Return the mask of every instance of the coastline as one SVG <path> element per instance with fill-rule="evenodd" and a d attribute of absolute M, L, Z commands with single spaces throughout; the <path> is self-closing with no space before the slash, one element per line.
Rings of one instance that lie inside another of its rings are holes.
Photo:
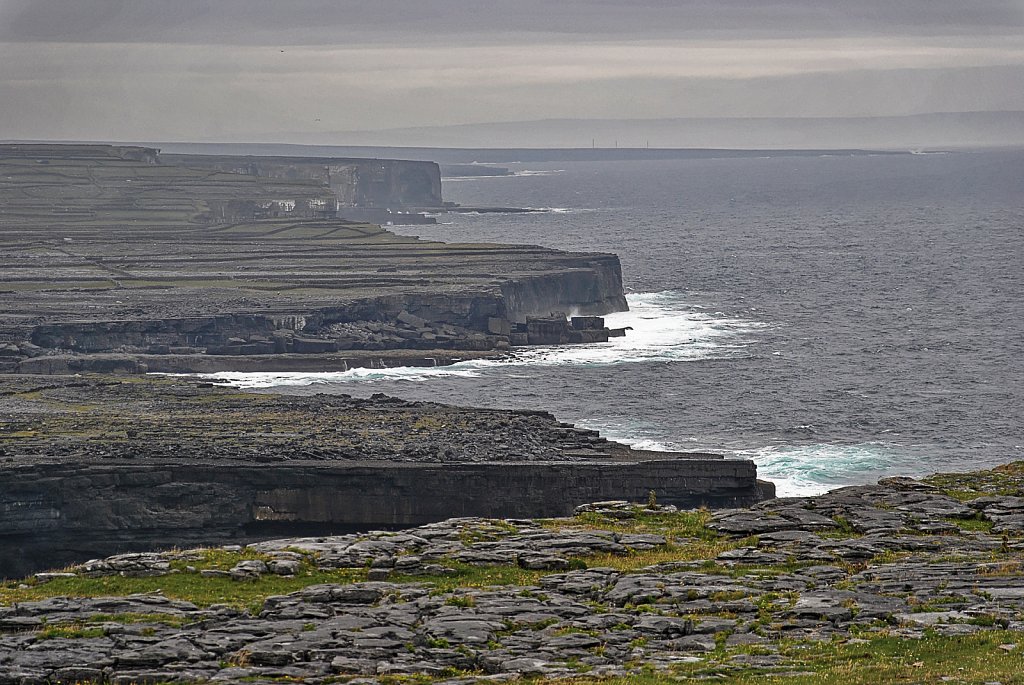
<path fill-rule="evenodd" d="M 187 546 L 225 540 L 250 542 L 282 533 L 292 535 L 419 525 L 456 516 L 559 516 L 590 500 L 654 497 L 677 506 L 734 506 L 774 496 L 774 486 L 757 480 L 754 463 L 704 453 L 648 452 L 606 439 L 597 432 L 563 423 L 545 411 L 481 409 L 401 400 L 379 394 L 366 398 L 323 394 L 299 396 L 244 392 L 190 376 L 2 376 L 6 390 L 0 397 L 0 503 L 6 513 L 0 548 L 16 552 L 0 559 L 0 575 L 8 576 L 101 554 L 147 550 L 156 545 Z"/>
<path fill-rule="evenodd" d="M 471 353 L 498 353 L 518 345 L 589 342 L 611 334 L 598 325 L 578 328 L 566 321 L 566 312 L 596 316 L 625 309 L 620 262 L 615 255 L 564 251 L 529 246 L 431 242 L 343 218 L 348 209 L 371 209 L 382 201 L 400 210 L 421 205 L 443 208 L 437 163 L 394 160 L 381 162 L 393 184 L 369 188 L 362 176 L 338 171 L 366 160 L 339 160 L 333 177 L 317 159 L 162 157 L 157 149 L 93 145 L 0 145 L 0 199 L 5 203 L 1 291 L 5 296 L 5 315 L 0 322 L 0 373 L 175 372 L 260 368 L 309 369 L 322 363 L 368 365 L 409 354 L 425 365 Z"/>
<path fill-rule="evenodd" d="M 740 504 L 774 496 L 770 484 L 757 482 L 754 463 L 704 454 L 660 453 L 654 458 L 534 411 L 495 412 L 378 398 L 288 398 L 228 392 L 212 382 L 145 377 L 141 374 L 344 370 L 416 365 L 431 366 L 502 355 L 514 347 L 600 342 L 612 336 L 600 315 L 628 309 L 617 256 L 525 246 L 429 242 L 341 218 L 348 207 L 387 200 L 402 208 L 416 202 L 442 207 L 437 164 L 384 159 L 380 170 L 386 186 L 366 185 L 360 161 L 299 159 L 161 156 L 157 149 L 94 145 L 1 145 L 5 280 L 7 314 L 0 323 L 0 373 L 10 374 L 3 400 L 4 507 L 13 517 L 6 543 L 32 559 L 146 549 L 155 542 L 193 544 L 207 538 L 264 538 L 267 520 L 298 533 L 308 528 L 416 525 L 454 515 L 560 515 L 589 498 L 641 497 L 650 491 L 682 506 Z M 362 505 L 330 505 L 321 481 L 349 488 L 352 502 L 366 492 L 377 493 Z M 58 198 L 59 220 L 49 197 Z"/>
<path fill-rule="evenodd" d="M 81 355 L 49 355 L 22 362 L 19 367 L 19 372 L 31 375 L 61 375 L 70 373 L 173 374 L 208 374 L 222 372 L 341 372 L 359 368 L 380 369 L 404 366 L 425 368 L 450 365 L 463 361 L 500 358 L 507 355 L 509 351 L 497 350 L 478 351 L 422 350 L 399 350 L 337 354 L 293 354 L 285 353 L 262 355 L 180 355 L 170 354 L 162 355 L 117 353 Z"/>

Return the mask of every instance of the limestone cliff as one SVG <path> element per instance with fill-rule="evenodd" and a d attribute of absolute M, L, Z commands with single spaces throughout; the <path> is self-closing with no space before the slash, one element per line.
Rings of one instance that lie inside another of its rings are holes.
<path fill-rule="evenodd" d="M 158 157 L 155 150 L 104 146 L 0 146 L 0 341 L 0 371 L 52 372 L 111 369 L 106 361 L 55 361 L 52 356 L 110 354 L 258 356 L 394 350 L 504 350 L 511 344 L 509 324 L 556 313 L 602 314 L 625 309 L 619 265 L 614 255 L 574 254 L 530 246 L 434 243 L 331 217 L 339 199 L 372 208 L 391 202 L 436 206 L 441 202 L 437 164 L 388 160 L 329 160 L 180 156 Z M 173 366 L 187 371 L 180 358 Z"/>
<path fill-rule="evenodd" d="M 755 485 L 756 470 L 750 461 L 672 458 L 631 463 L 452 464 L 448 465 L 368 463 L 357 465 L 325 465 L 321 463 L 233 466 L 170 464 L 157 466 L 52 464 L 0 469 L 0 508 L 5 523 L 0 535 L 0 577 L 17 577 L 46 568 L 125 551 L 246 542 L 279 535 L 308 535 L 406 527 L 458 516 L 514 517 L 571 515 L 574 507 L 592 501 L 622 499 L 644 502 L 653 491 L 660 502 L 691 508 L 705 505 L 715 507 L 746 505 L 762 499 L 762 490 Z"/>
<path fill-rule="evenodd" d="M 160 156 L 164 163 L 198 169 L 214 169 L 226 172 L 293 181 L 313 180 L 330 188 L 342 207 L 408 209 L 439 209 L 443 207 L 440 170 L 436 162 L 384 159 L 200 155 L 164 154 Z"/>
<path fill-rule="evenodd" d="M 0 578 L 122 551 L 255 540 L 267 537 L 401 527 L 459 516 L 566 516 L 577 504 L 606 499 L 647 500 L 651 491 L 663 504 L 722 507 L 751 503 L 772 496 L 771 486 L 757 481 L 754 463 L 707 454 L 644 453 L 604 439 L 594 431 L 563 424 L 544 412 L 462 408 L 376 396 L 364 400 L 336 394 L 304 397 L 243 393 L 183 379 L 135 379 L 3 376 L 0 397 L 0 507 Z"/>

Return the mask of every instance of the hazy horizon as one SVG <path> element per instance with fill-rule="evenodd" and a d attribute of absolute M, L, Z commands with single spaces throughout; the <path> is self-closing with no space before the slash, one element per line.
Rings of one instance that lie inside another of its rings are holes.
<path fill-rule="evenodd" d="M 382 0 L 378 2 L 299 0 L 281 4 L 265 0 L 75 0 L 0 0 L 0 140 L 175 140 L 363 144 L 371 138 L 393 145 L 409 145 L 413 129 L 432 129 L 421 145 L 442 139 L 439 129 L 523 122 L 757 118 L 761 119 L 902 117 L 942 112 L 1024 112 L 1024 5 L 1016 0 L 984 0 L 968 5 L 950 0 L 768 1 L 568 0 L 553 5 L 539 0 L 494 0 L 482 6 L 469 0 Z M 487 145 L 584 145 L 599 137 L 636 137 L 631 144 L 643 146 L 639 131 L 547 131 L 534 137 L 493 129 Z M 1015 124 L 1005 131 L 949 131 L 949 144 L 989 141 L 1020 142 Z M 707 131 L 704 137 L 667 137 L 657 145 L 729 145 L 729 131 Z M 832 146 L 847 147 L 863 135 L 852 130 L 850 140 L 834 139 Z M 772 131 L 761 134 L 771 147 Z"/>

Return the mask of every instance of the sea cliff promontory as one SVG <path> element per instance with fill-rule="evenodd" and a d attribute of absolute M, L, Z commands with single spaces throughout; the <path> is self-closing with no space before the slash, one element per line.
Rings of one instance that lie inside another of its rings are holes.
<path fill-rule="evenodd" d="M 610 333 L 599 320 L 570 324 L 565 314 L 598 315 L 625 309 L 620 266 L 615 255 L 570 253 L 530 246 L 436 243 L 393 233 L 381 227 L 339 218 L 350 209 L 422 207 L 425 193 L 436 205 L 437 164 L 396 160 L 334 161 L 289 159 L 176 157 L 167 163 L 155 149 L 86 145 L 0 145 L 0 372 L 35 373 L 180 371 L 267 368 L 339 369 L 392 361 L 394 352 L 407 363 L 431 364 L 506 350 L 518 344 L 605 341 Z M 381 183 L 366 169 L 381 171 Z"/>
<path fill-rule="evenodd" d="M 547 412 L 463 408 L 377 396 L 364 399 L 343 395 L 289 396 L 239 391 L 188 378 L 47 376 L 1 376 L 0 401 L 0 577 L 14 577 L 52 566 L 119 552 L 261 540 L 278 535 L 303 535 L 400 528 L 461 516 L 519 517 L 568 515 L 575 506 L 594 500 L 653 497 L 674 506 L 736 506 L 773 496 L 773 486 L 757 481 L 753 463 L 700 453 L 645 452 L 602 438 L 598 433 L 559 422 Z"/>

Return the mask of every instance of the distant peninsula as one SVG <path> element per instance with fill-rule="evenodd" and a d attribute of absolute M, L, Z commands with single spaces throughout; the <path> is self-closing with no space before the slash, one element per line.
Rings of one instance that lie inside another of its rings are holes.
<path fill-rule="evenodd" d="M 366 221 L 402 223 L 401 218 L 445 210 L 437 163 L 384 159 L 163 155 L 153 148 L 119 146 L 0 144 L 0 209 L 3 310 L 0 314 L 0 371 L 26 373 L 337 369 L 396 363 L 429 365 L 506 351 L 518 345 L 601 341 L 612 335 L 598 318 L 568 322 L 567 313 L 585 317 L 626 309 L 620 266 L 615 255 L 571 253 L 531 246 L 436 243 L 394 233 Z"/>

